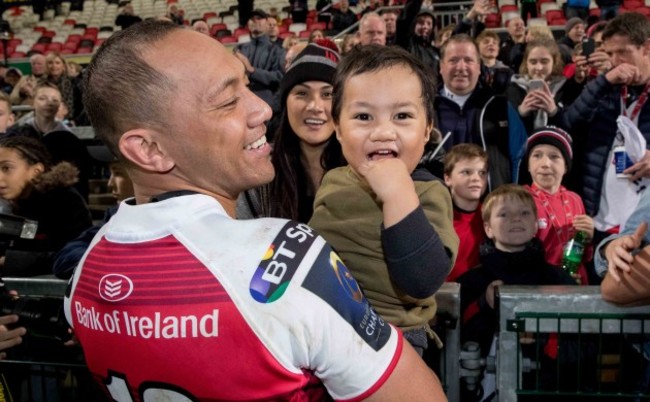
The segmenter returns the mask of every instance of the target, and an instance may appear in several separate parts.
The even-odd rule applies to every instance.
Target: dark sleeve
[[[72,275],[78,264],[95,236],[101,227],[98,225],[90,228],[83,232],[79,237],[65,245],[53,258],[53,272],[55,276],[61,279],[69,279]]]
[[[463,18],[455,27],[452,33],[452,36],[460,34],[466,34],[470,35],[472,30],[473,20],[468,20],[470,19]]]
[[[403,291],[414,298],[422,299],[433,295],[440,287],[444,281],[448,272],[435,268],[441,266],[449,266],[451,262],[443,243],[434,228],[428,221],[421,206],[408,215],[401,221],[387,229],[382,228],[382,244],[391,280]]]
[[[485,294],[487,288],[494,278],[489,278],[483,271],[482,267],[477,267],[460,276],[457,281],[461,286],[461,326],[462,342],[472,341],[478,342],[481,348],[481,355],[485,357],[488,353],[492,339],[497,327],[497,318],[495,310],[488,305]]]
[[[460,34],[467,34],[471,36],[474,40],[479,34],[485,30],[485,24],[479,21],[471,20],[464,18],[457,24],[452,33],[452,36]]]
[[[57,190],[51,199],[56,211],[51,218],[51,233],[48,233],[48,237],[51,241],[52,250],[56,252],[60,249],[68,242],[76,238],[84,231],[92,226],[91,214],[85,202],[79,193],[75,190],[71,188]]]
[[[265,86],[278,85],[284,74],[284,66],[283,66],[285,55],[285,49],[272,45],[269,50],[268,57],[270,61],[268,65],[268,69],[259,68],[254,66],[255,70],[249,77],[252,81],[257,82]]]
[[[412,33],[412,25],[422,5],[422,0],[410,0],[407,1],[401,14],[396,21],[396,43],[400,46],[408,50],[408,46]]]
[[[604,75],[600,75],[584,87],[584,89],[571,105],[565,109],[559,118],[559,123],[561,127],[573,133],[576,132],[571,130],[574,126],[591,120],[595,117],[595,113],[599,111],[598,105],[601,99],[606,96],[613,86],[606,79]]]

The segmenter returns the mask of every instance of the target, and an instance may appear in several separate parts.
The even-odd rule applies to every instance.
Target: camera
[[[27,329],[27,334],[33,338],[50,339],[63,342],[70,339],[69,327],[66,320],[63,307],[63,299],[54,297],[38,297],[24,296],[18,297],[3,293],[0,297],[0,315],[5,315],[16,314],[20,318],[14,327],[23,327]]]

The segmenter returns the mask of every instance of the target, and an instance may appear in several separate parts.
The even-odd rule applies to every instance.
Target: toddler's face
[[[516,198],[510,197],[501,197],[494,202],[489,221],[483,223],[487,236],[494,241],[496,248],[503,251],[512,252],[522,251],[527,243],[534,237],[537,231],[536,215],[531,205]]]
[[[445,184],[450,188],[452,196],[455,200],[459,199],[465,201],[472,202],[480,200],[487,186],[487,173],[486,164],[483,159],[477,157],[475,158],[459,160],[455,165],[450,175],[445,175]]]
[[[339,121],[335,126],[337,137],[342,146],[343,153],[350,166],[357,172],[362,164],[389,158],[397,158],[404,162],[409,172],[413,171],[421,158],[432,129],[432,124],[427,123],[426,110],[423,104],[421,83],[415,73],[408,67],[400,65],[389,68],[352,76],[345,81]]]

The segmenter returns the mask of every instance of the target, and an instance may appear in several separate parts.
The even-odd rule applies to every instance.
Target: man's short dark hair
[[[638,13],[630,12],[628,13],[620,14],[609,22],[603,31],[602,38],[603,42],[615,35],[618,35],[628,37],[631,42],[636,45],[639,46],[643,45],[650,37],[650,21],[643,15]]]
[[[115,155],[121,156],[118,147],[119,138],[126,131],[137,128],[146,128],[162,130],[167,126],[165,118],[166,111],[173,101],[172,97],[175,92],[175,86],[167,77],[150,66],[143,58],[143,54],[174,31],[184,29],[178,25],[167,21],[150,20],[136,24],[125,30],[119,31],[106,40],[92,59],[85,76],[84,105],[96,133]]]
[[[445,54],[448,47],[449,46],[454,43],[470,43],[475,50],[476,52],[477,61],[479,58],[479,50],[477,45],[475,41],[469,35],[465,34],[458,34],[450,37],[442,46],[440,50],[440,59],[444,61]]]
[[[397,66],[404,66],[411,70],[420,81],[422,93],[421,97],[426,114],[427,122],[432,124],[435,114],[433,102],[436,91],[436,85],[434,75],[423,63],[408,52],[398,47],[391,46],[367,45],[353,48],[341,61],[338,65],[333,87],[332,116],[335,122],[339,121],[341,110],[345,83],[349,78],[362,74],[375,72]]]

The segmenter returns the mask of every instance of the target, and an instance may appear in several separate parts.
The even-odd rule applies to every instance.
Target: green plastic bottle
[[[576,274],[581,263],[584,252],[585,244],[585,233],[581,231],[578,231],[573,238],[566,243],[563,254],[562,267],[568,274]]]

